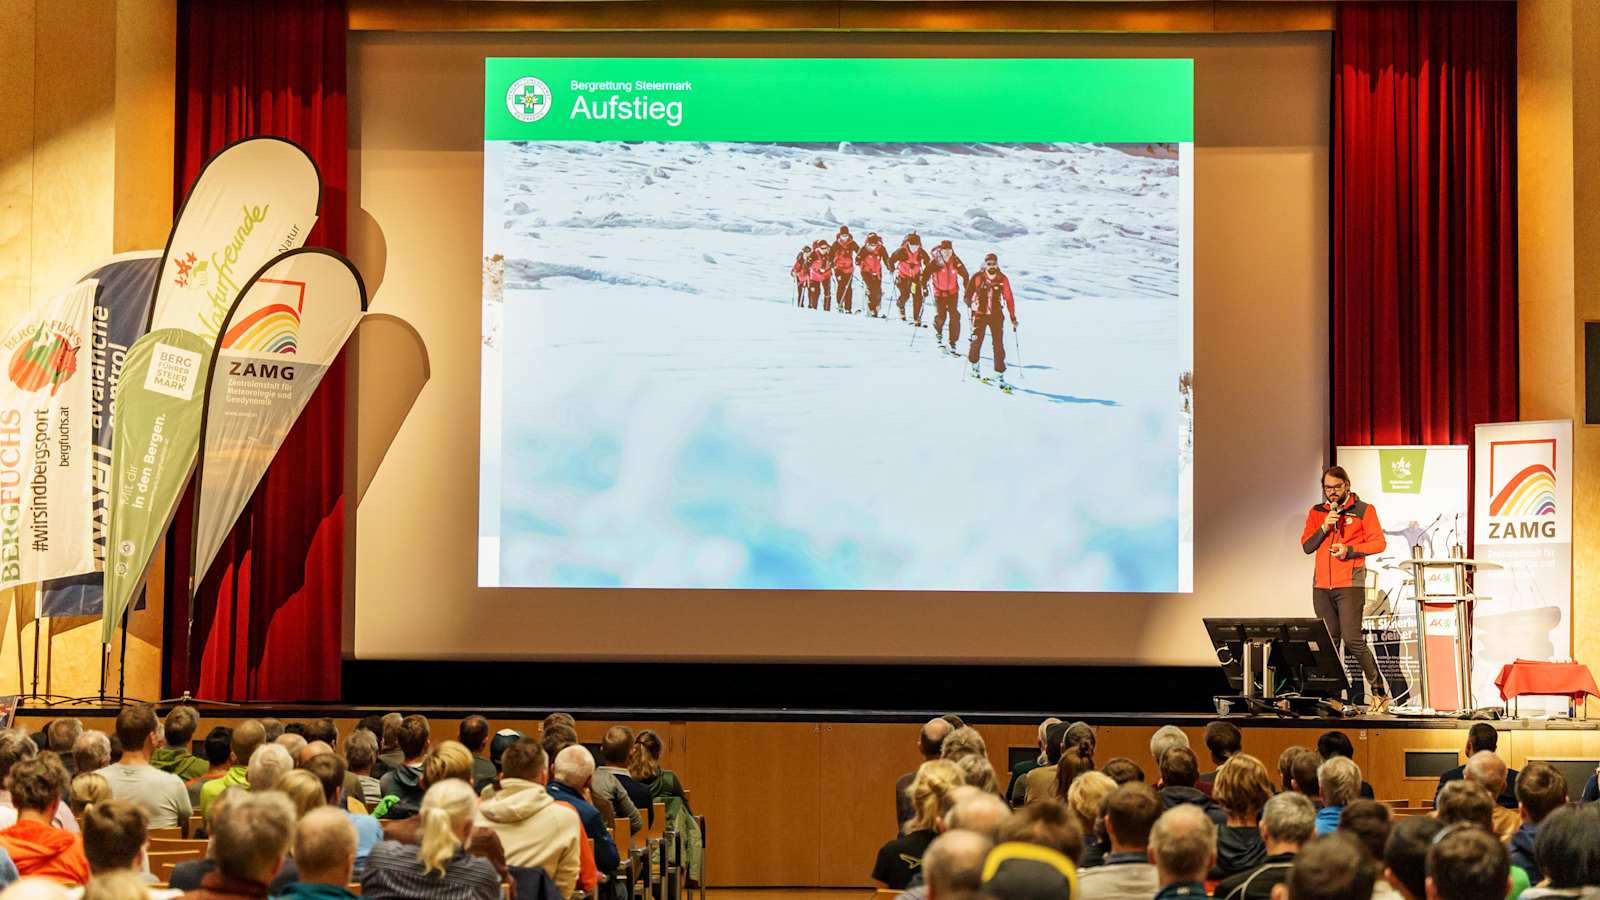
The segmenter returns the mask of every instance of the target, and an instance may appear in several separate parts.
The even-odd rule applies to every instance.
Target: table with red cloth
[[[1600,690],[1587,666],[1577,662],[1556,662],[1519,659],[1503,667],[1494,681],[1503,699],[1508,702],[1525,695],[1566,696],[1573,705],[1579,703],[1585,695],[1600,697]]]

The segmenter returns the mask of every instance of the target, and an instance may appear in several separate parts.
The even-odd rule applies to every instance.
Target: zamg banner
[[[246,289],[226,323],[207,390],[200,466],[197,477],[198,499],[191,593],[197,589],[220,547],[327,370],[358,323],[366,304],[365,287],[356,269],[345,257],[325,249],[300,249],[287,252],[268,264]]]
[[[1475,698],[1479,706],[1499,703],[1500,697],[1492,682],[1502,666],[1518,659],[1543,660],[1571,658],[1573,422],[1569,420],[1479,424],[1475,430],[1474,543],[1476,559],[1500,564],[1504,568],[1479,574],[1475,593],[1488,598],[1480,601],[1475,617],[1473,678]],[[1564,701],[1557,699],[1547,709],[1564,708]]]
[[[89,342],[90,419],[92,434],[92,494],[91,511],[95,565],[93,572],[45,582],[41,594],[40,617],[100,615],[102,610],[103,571],[110,500],[112,441],[112,400],[129,346],[146,332],[150,316],[152,294],[162,255],[158,249],[121,254],[105,261],[83,277],[97,281]]]
[[[102,627],[102,643],[110,643],[121,616],[141,582],[187,484],[196,457],[203,405],[199,400],[209,369],[213,344],[184,328],[165,328],[141,337],[128,351],[115,401],[111,516],[109,530],[110,552],[106,565]]]
[[[88,377],[79,371],[97,284],[90,278],[26,315],[0,338],[0,359],[5,366],[5,378],[0,381],[0,588],[94,571],[90,517],[90,394]]]

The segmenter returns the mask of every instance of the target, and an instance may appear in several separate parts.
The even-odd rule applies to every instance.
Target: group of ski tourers
[[[987,332],[992,341],[994,371],[999,385],[1006,389],[1003,326],[1008,313],[1014,332],[1017,325],[1014,297],[1008,277],[999,269],[997,254],[988,253],[976,275],[970,273],[948,239],[941,242],[930,255],[915,232],[907,234],[893,254],[888,251],[879,235],[871,232],[859,246],[846,226],[841,226],[833,242],[821,239],[802,247],[790,271],[796,283],[796,306],[812,309],[832,310],[836,299],[838,312],[852,315],[854,278],[859,276],[865,288],[868,316],[887,318],[880,310],[885,276],[891,278],[900,319],[922,329],[924,297],[931,292],[935,309],[933,328],[940,348],[956,356],[962,316],[957,304],[963,302],[972,318],[970,343],[965,354],[975,377],[981,378],[978,356]],[[912,307],[910,320],[906,308],[909,299]]]

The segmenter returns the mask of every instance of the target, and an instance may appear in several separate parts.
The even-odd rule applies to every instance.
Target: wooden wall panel
[[[910,724],[848,723],[823,723],[820,746],[820,790],[826,810],[819,826],[820,884],[871,887],[870,875],[877,849],[897,833],[894,809],[894,784],[902,774],[913,771],[922,762],[916,744],[919,725]]]
[[[1464,748],[1468,728],[1455,729],[1374,729],[1371,733],[1372,758],[1377,764],[1362,767],[1364,777],[1372,784],[1378,799],[1402,799],[1418,801],[1432,801],[1437,784],[1437,777],[1406,778],[1404,768],[1405,750],[1436,750]],[[1502,743],[1501,750],[1507,749]]]
[[[669,755],[666,765],[678,771],[686,788],[691,790],[694,811],[707,817],[706,877],[710,883],[722,886],[812,886],[821,883],[818,837],[823,824],[820,770],[822,727],[817,723],[746,723],[692,722],[685,724],[685,747],[682,755]]]

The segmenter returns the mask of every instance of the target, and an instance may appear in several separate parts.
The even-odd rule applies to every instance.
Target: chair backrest
[[[633,836],[630,819],[625,818],[615,818],[612,822],[612,838],[620,851],[633,845]]]
[[[654,801],[652,805],[651,820],[646,833],[647,839],[659,839],[664,835],[666,822],[665,803],[661,801]]]
[[[177,838],[156,837],[152,836],[149,841],[149,850],[153,852],[184,852],[191,853],[194,858],[201,858],[205,856],[208,840],[192,840]]]
[[[178,826],[171,827],[148,829],[147,836],[152,839],[181,839],[185,838],[184,829]]]
[[[170,881],[171,872],[177,864],[199,858],[193,854],[186,851],[150,851],[147,856],[151,874],[161,881]]]

